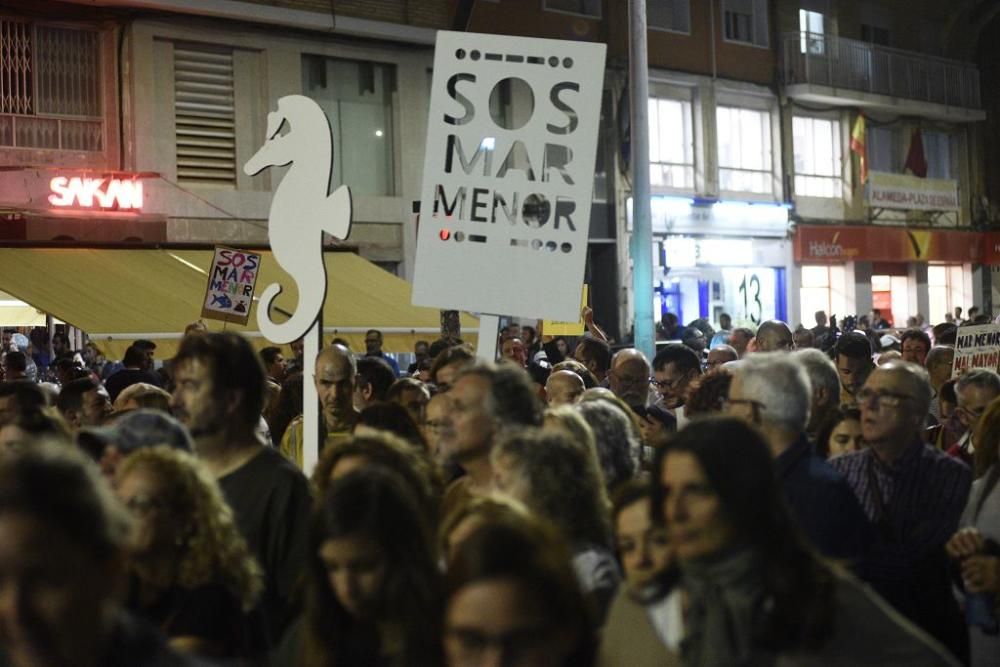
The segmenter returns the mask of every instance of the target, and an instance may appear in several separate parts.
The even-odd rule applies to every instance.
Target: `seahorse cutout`
[[[325,231],[340,240],[348,237],[352,216],[352,202],[349,187],[341,186],[328,195],[328,185],[332,166],[333,150],[329,120],[319,105],[309,97],[292,95],[278,99],[277,110],[268,114],[265,144],[244,164],[244,172],[251,177],[269,167],[291,165],[274,192],[270,209],[268,234],[273,257],[297,284],[299,296],[297,307],[289,320],[283,323],[274,322],[270,315],[271,304],[284,288],[276,282],[265,287],[258,304],[257,319],[259,330],[268,340],[280,344],[292,342],[304,335],[315,321],[325,300],[327,284],[321,237]],[[284,135],[278,134],[287,122],[290,129]]]

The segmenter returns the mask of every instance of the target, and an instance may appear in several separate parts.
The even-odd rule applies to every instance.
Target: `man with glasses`
[[[684,413],[684,404],[688,388],[692,381],[702,374],[700,359],[694,351],[684,345],[668,344],[659,350],[653,360],[653,378],[652,383],[660,397],[662,406],[674,413],[679,427],[683,426],[686,421]]]
[[[736,361],[739,357],[737,350],[728,344],[720,344],[715,346],[709,351],[707,356],[706,371],[710,371],[721,366],[731,361]]]
[[[925,365],[925,360],[931,347],[930,337],[923,331],[917,328],[911,328],[904,331],[900,337],[900,346],[901,355],[903,360],[921,365]]]
[[[960,439],[946,451],[950,456],[960,459],[971,468],[973,464],[973,456],[975,451],[974,434],[980,418],[990,403],[1000,395],[1000,375],[989,369],[973,369],[959,376],[955,386],[957,400],[956,417],[965,430]]]
[[[618,351],[612,358],[611,367],[608,373],[609,389],[631,408],[645,408],[649,402],[650,386],[650,368],[648,360],[642,352],[634,348],[628,348]]]
[[[803,365],[793,356],[776,352],[751,354],[735,370],[724,409],[726,414],[740,419],[758,428],[767,441],[774,459],[776,476],[800,528],[817,550],[825,556],[844,561],[858,572],[863,572],[865,556],[872,539],[871,527],[851,489],[842,476],[814,453],[805,432],[809,418],[812,392],[809,377]]]
[[[945,544],[956,529],[970,490],[972,476],[967,466],[924,443],[921,437],[931,398],[931,389],[925,369],[909,362],[893,361],[874,369],[857,395],[862,418],[862,435],[869,447],[831,460],[830,465],[845,475],[877,533],[867,560],[865,578],[884,599],[962,658],[967,652],[966,629],[951,591]]]

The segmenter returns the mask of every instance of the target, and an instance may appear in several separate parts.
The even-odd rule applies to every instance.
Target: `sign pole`
[[[630,0],[630,63],[629,77],[630,81],[631,137],[630,145],[632,156],[631,174],[633,183],[633,235],[631,247],[633,264],[634,334],[634,347],[647,355],[651,360],[655,353],[655,336],[653,316],[652,240],[650,190],[648,105],[648,71],[646,0]]]
[[[496,359],[497,341],[499,326],[499,317],[496,315],[481,314],[480,319],[477,352],[477,357],[483,361],[494,362]]]
[[[314,379],[315,371],[315,360],[322,346],[322,310],[318,317],[304,336],[303,345],[304,374],[303,379],[303,438],[302,453],[303,472],[309,477],[319,457],[319,421],[322,417],[319,409],[318,396]]]

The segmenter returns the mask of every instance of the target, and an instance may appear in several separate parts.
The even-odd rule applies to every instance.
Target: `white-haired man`
[[[812,391],[808,376],[802,365],[783,352],[749,354],[735,371],[726,403],[726,412],[756,426],[766,438],[775,459],[776,474],[794,515],[803,531],[817,549],[826,556],[846,560],[860,568],[872,538],[871,527],[858,501],[844,477],[813,453],[805,431],[809,418]]]

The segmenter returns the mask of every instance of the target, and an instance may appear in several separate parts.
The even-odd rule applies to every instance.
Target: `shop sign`
[[[48,195],[48,201],[51,205],[62,208],[75,206],[80,208],[130,211],[140,211],[143,204],[143,190],[141,180],[134,177],[106,177],[96,178],[76,176],[71,177],[57,176],[48,181],[51,194]]]
[[[201,317],[236,323],[243,325],[247,324],[253,300],[254,292],[262,255],[224,247],[216,247],[209,275]]]
[[[878,172],[870,172],[867,191],[869,205],[876,208],[935,211],[959,211],[958,184],[956,180],[920,178],[916,176]]]
[[[920,262],[934,261],[960,263],[977,263],[982,261],[984,235],[980,233],[945,231],[899,227],[871,226],[846,227],[842,226],[797,226],[794,237],[794,256],[796,261],[834,263],[857,260],[872,261],[907,262],[915,261]]]
[[[754,262],[753,241],[748,239],[699,239],[687,237],[669,237],[663,242],[666,266],[672,268],[680,268],[700,266],[736,266],[749,265]]]
[[[602,44],[438,31],[435,53],[412,298],[415,305],[567,321],[576,321],[586,256],[606,47]]]
[[[682,197],[655,195],[651,199],[651,224],[653,233],[668,234],[723,234],[745,236],[771,236],[784,237],[788,230],[788,208],[783,204],[770,202],[718,201],[703,201]],[[631,197],[627,202],[627,215],[628,229],[632,228]]]
[[[958,329],[952,373],[952,377],[956,377],[969,370],[977,368],[983,368],[995,371],[1000,367],[1000,325],[991,324],[976,326],[962,327]]]

